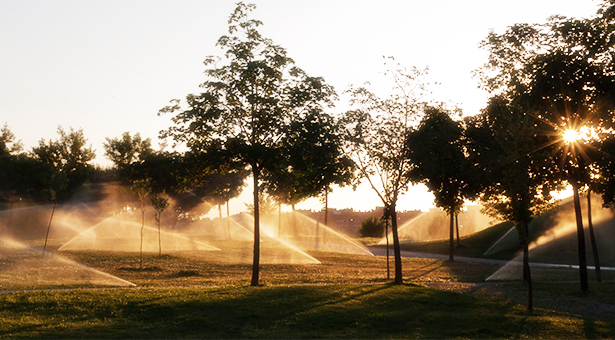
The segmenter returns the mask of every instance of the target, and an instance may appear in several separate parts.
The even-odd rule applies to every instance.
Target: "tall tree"
[[[528,286],[528,311],[533,309],[531,270],[529,266],[528,227],[532,218],[551,207],[554,201],[550,194],[553,188],[550,176],[554,176],[554,165],[548,155],[548,151],[541,147],[545,137],[538,133],[544,129],[543,122],[528,114],[514,101],[501,96],[492,97],[487,107],[481,115],[469,119],[467,135],[469,158],[477,169],[475,173],[482,190],[480,198],[489,213],[504,220],[513,222],[516,227],[523,250],[523,274]]]
[[[612,19],[607,10],[594,18],[581,20],[559,17],[553,17],[544,25],[513,25],[502,35],[491,33],[482,45],[490,51],[489,62],[483,69],[483,83],[491,92],[500,91],[526,96],[525,110],[536,118],[547,122],[549,126],[542,133],[551,137],[545,146],[552,149],[553,156],[558,159],[560,167],[559,174],[572,186],[577,227],[581,290],[586,291],[588,287],[583,226],[578,192],[587,184],[590,177],[588,169],[593,160],[589,153],[591,146],[587,141],[572,141],[567,136],[582,130],[589,131],[589,136],[607,132],[613,127],[612,111],[614,107],[615,79],[613,72],[612,46],[615,41]]]
[[[464,129],[461,122],[452,120],[451,112],[442,107],[427,106],[425,110],[425,115],[421,121],[418,128],[408,134],[406,155],[414,166],[409,175],[414,182],[423,182],[435,196],[435,204],[443,209],[450,217],[450,241],[449,260],[454,261],[454,218],[460,212],[465,200],[474,198],[476,190],[472,184],[472,180],[476,177],[472,170],[471,164],[466,156],[464,141]]]
[[[172,101],[172,105],[162,109],[161,113],[178,112],[172,119],[175,125],[163,132],[162,136],[172,136],[177,142],[184,142],[192,151],[209,150],[213,147],[225,150],[230,161],[239,163],[250,169],[254,186],[254,249],[251,285],[259,285],[260,241],[260,224],[258,204],[263,173],[275,171],[272,163],[278,142],[286,133],[289,123],[294,119],[331,103],[335,91],[320,78],[311,77],[295,66],[293,60],[288,57],[285,50],[260,34],[257,28],[263,23],[249,18],[249,14],[256,6],[239,3],[229,18],[229,34],[218,39],[218,46],[224,50],[224,58],[209,57],[205,62],[207,81],[202,84],[203,92],[196,95],[188,95],[186,99],[189,109],[181,110],[179,100]]]
[[[393,92],[389,98],[382,99],[364,87],[349,89],[352,96],[351,103],[355,109],[345,113],[343,120],[345,132],[345,152],[352,159],[361,178],[367,181],[383,203],[390,215],[394,246],[395,268],[395,275],[394,282],[399,284],[403,282],[400,244],[399,243],[396,207],[399,196],[407,189],[410,182],[409,173],[413,166],[404,153],[407,133],[416,122],[421,104],[421,96],[424,89],[423,79],[426,72],[414,68],[409,70],[397,65],[386,70],[393,80]]]

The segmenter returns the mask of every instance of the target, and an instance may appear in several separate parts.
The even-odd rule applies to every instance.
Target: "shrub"
[[[385,229],[385,222],[380,219],[376,217],[369,217],[362,221],[361,226],[359,232],[362,237],[383,237]]]

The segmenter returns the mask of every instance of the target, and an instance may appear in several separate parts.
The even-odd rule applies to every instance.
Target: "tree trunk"
[[[222,211],[221,204],[218,204],[219,217],[220,229],[222,229],[222,220],[223,222]]]
[[[580,279],[581,289],[584,293],[588,291],[588,276],[587,271],[586,252],[584,232],[580,202],[578,187],[578,183],[576,181],[572,181],[574,205],[577,229],[578,253],[579,261]]]
[[[451,211],[449,214],[450,218],[449,235],[449,261],[454,261],[454,213],[451,209]]]
[[[601,282],[601,269],[600,265],[598,249],[596,240],[592,221],[591,204],[591,190],[588,190],[587,199],[588,221],[588,225],[590,237],[590,242],[592,247],[592,251],[597,282]]]
[[[391,220],[393,237],[394,245],[395,269],[395,274],[394,283],[399,284],[403,284],[402,269],[401,252],[398,234],[397,218],[396,213],[396,202],[392,202],[390,206]]]
[[[528,225],[524,224],[522,227],[522,233],[523,253],[523,266],[524,278],[528,288],[528,302],[527,309],[529,313],[533,313],[533,286],[531,276],[531,272],[529,264],[529,257],[528,234]]]
[[[297,239],[298,237],[298,228],[297,215],[295,209],[295,204],[292,204],[291,207],[292,207],[293,225],[293,235],[294,239]]]
[[[390,280],[390,251],[389,234],[388,236],[389,220],[391,219],[387,219],[385,222],[385,229],[386,245],[386,249],[387,269],[387,280]]]
[[[253,195],[254,201],[254,237],[253,262],[252,275],[251,286],[258,286],[259,282],[260,242],[260,234],[259,211],[259,171],[257,166],[253,165],[252,166],[254,189]]]
[[[316,222],[315,242],[315,249],[319,249],[319,234],[320,224],[318,220]]]
[[[142,223],[140,231],[140,269],[143,269],[143,241],[144,223],[144,213],[145,209],[143,200],[145,199],[141,197],[140,201],[142,216]]]
[[[8,216],[7,223],[7,228],[10,230],[12,226],[12,225],[13,207],[14,203],[12,199],[11,200],[9,206]]]
[[[52,222],[53,217],[56,207],[57,202],[54,201],[51,214],[46,233],[45,241],[43,249],[42,256],[46,255],[45,254],[48,240],[49,232],[50,234],[50,229]]]
[[[227,215],[226,222],[227,231],[228,239],[232,238],[231,237],[230,224],[230,213],[229,204],[229,200],[226,200],[226,211]]]
[[[327,226],[328,226],[328,195],[329,187],[325,188],[325,208],[324,221],[324,225]]]
[[[456,213],[455,216],[455,224],[457,239],[457,246],[461,245],[460,244],[460,239],[459,226],[458,217],[458,213]]]
[[[156,212],[156,219],[158,230],[159,248],[159,256],[160,258],[162,254],[161,251],[161,212]]]
[[[278,204],[278,232],[277,230],[278,237],[281,237],[281,205],[283,204],[279,203]]]

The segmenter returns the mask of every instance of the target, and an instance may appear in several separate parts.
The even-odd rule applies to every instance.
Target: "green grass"
[[[0,295],[0,336],[4,338],[611,338],[615,335],[613,323],[580,319],[575,317],[553,314],[525,315],[523,306],[503,301],[484,299],[412,285],[317,285],[258,287],[111,289],[97,290],[53,291],[26,292]]]

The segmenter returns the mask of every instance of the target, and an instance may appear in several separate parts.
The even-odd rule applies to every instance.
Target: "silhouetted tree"
[[[182,110],[177,99],[171,105],[162,109],[161,113],[178,112],[172,119],[175,125],[164,132],[162,136],[172,136],[176,141],[183,142],[193,151],[210,149],[214,146],[227,152],[229,162],[239,163],[251,170],[254,186],[254,249],[251,285],[259,285],[260,241],[259,197],[263,173],[275,170],[271,162],[274,158],[277,143],[286,133],[290,121],[330,103],[334,93],[332,88],[326,84],[322,78],[310,77],[294,65],[293,60],[288,57],[285,50],[260,34],[257,29],[263,23],[249,18],[248,14],[256,6],[239,3],[229,19],[229,35],[222,36],[217,43],[224,51],[224,58],[209,57],[205,62],[207,81],[201,85],[203,93],[187,96],[188,109]]]
[[[528,114],[513,101],[501,96],[492,97],[484,113],[469,119],[467,132],[469,157],[476,168],[477,183],[481,185],[482,191],[480,198],[489,214],[514,223],[516,227],[523,250],[523,259],[524,277],[528,284],[528,310],[533,311],[533,295],[531,275],[529,264],[528,227],[531,219],[552,206],[554,201],[550,194],[553,189],[551,178],[554,166],[545,149],[541,149],[545,137],[538,133],[544,129],[543,122]]]
[[[472,180],[476,177],[470,162],[467,158],[464,142],[464,129],[461,123],[452,119],[452,113],[441,107],[428,106],[425,110],[425,115],[420,123],[419,127],[408,134],[406,155],[414,166],[409,173],[410,178],[415,182],[423,182],[434,195],[436,206],[443,208],[450,217],[450,241],[449,260],[454,261],[454,218],[461,210],[466,199],[473,199],[476,195],[476,188],[472,184]]]
[[[43,255],[45,254],[49,232],[57,203],[68,198],[87,181],[93,169],[89,162],[94,159],[95,153],[91,147],[86,147],[87,141],[81,129],[76,131],[71,128],[69,133],[65,132],[61,127],[58,127],[59,139],[46,141],[41,139],[38,146],[33,148],[32,153],[34,158],[44,164],[49,171],[47,175],[46,188],[38,188],[48,193],[46,196],[53,204],[45,239],[45,244],[43,248]]]
[[[345,133],[345,153],[354,163],[361,178],[367,180],[390,213],[394,246],[395,266],[395,277],[394,282],[399,284],[403,283],[401,256],[398,233],[396,206],[399,196],[407,189],[410,182],[409,172],[414,165],[405,157],[405,149],[406,135],[418,118],[423,88],[423,78],[426,72],[415,68],[408,70],[397,65],[386,72],[393,78],[393,93],[388,99],[382,99],[364,87],[349,89],[352,96],[351,104],[357,109],[346,112],[343,118]]]
[[[550,140],[543,147],[551,148],[553,156],[558,159],[560,176],[572,186],[576,218],[581,288],[583,292],[588,290],[584,235],[579,196],[579,190],[589,182],[589,165],[594,161],[588,153],[592,148],[588,140],[568,141],[563,138],[567,131],[589,131],[588,136],[610,133],[613,124],[612,113],[614,108],[615,78],[612,71],[613,67],[612,46],[614,39],[612,4],[608,3],[595,18],[580,20],[553,16],[545,25],[513,25],[502,36],[491,32],[482,45],[490,52],[489,61],[482,70],[483,85],[490,91],[514,92],[525,96],[524,109],[535,117],[549,123],[543,134],[550,136]]]

